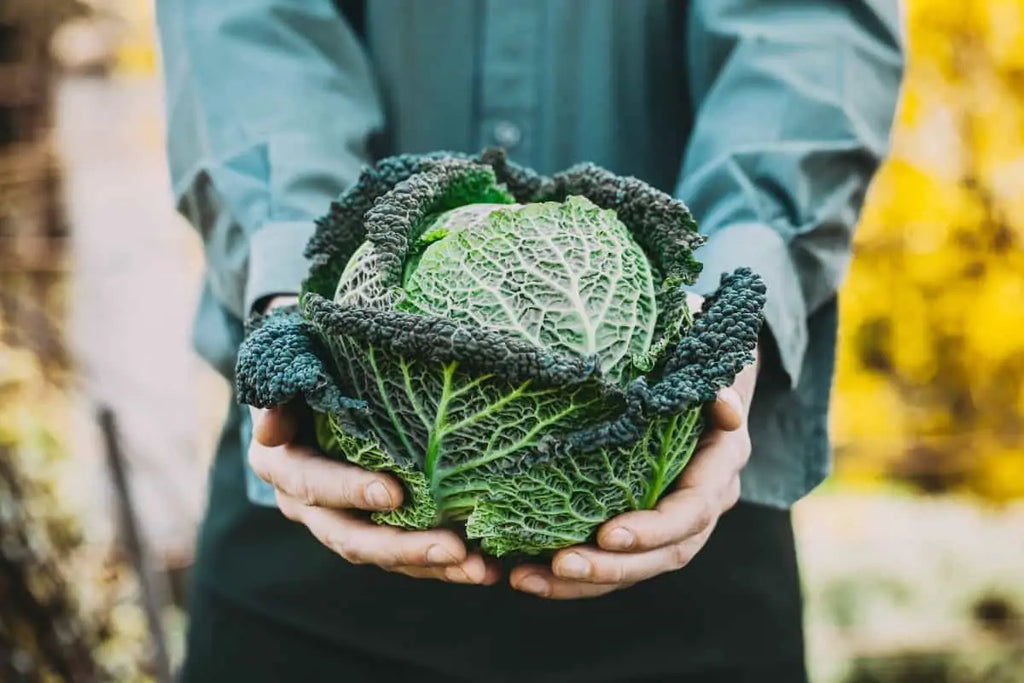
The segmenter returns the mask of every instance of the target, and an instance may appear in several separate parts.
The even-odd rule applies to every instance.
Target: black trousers
[[[371,567],[352,568],[345,580],[353,595],[335,601],[338,633],[332,632],[330,619],[302,619],[302,608],[269,610],[205,579],[195,582],[183,683],[277,682],[478,681],[582,682],[727,681],[798,683],[805,680],[800,588],[789,512],[742,504],[724,516],[705,549],[685,568],[602,598],[579,601],[546,601],[502,588],[452,586],[391,575]],[[364,629],[350,627],[357,614],[368,606]],[[306,582],[304,592],[316,594],[319,588]]]

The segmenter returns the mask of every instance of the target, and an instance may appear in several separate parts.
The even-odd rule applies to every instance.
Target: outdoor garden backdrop
[[[164,659],[177,663],[187,616],[181,606],[197,520],[201,516],[206,463],[228,399],[226,387],[189,349],[191,320],[202,264],[198,240],[173,210],[163,158],[162,95],[153,34],[153,7],[147,0],[5,0],[0,7],[0,681],[27,680],[159,680]],[[868,194],[841,303],[841,337],[831,423],[836,458],[834,476],[794,510],[806,597],[808,657],[815,682],[1024,681],[1024,0],[912,0],[904,4],[908,68],[890,156]],[[115,415],[115,450],[96,419],[103,408]],[[123,465],[125,485],[112,484]],[[134,528],[145,548],[134,547]]]

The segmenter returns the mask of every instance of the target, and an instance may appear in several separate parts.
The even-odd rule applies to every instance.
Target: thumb
[[[298,421],[295,415],[285,406],[278,406],[267,409],[251,409],[253,424],[253,437],[260,444],[267,447],[275,447],[291,442],[295,437],[298,427]]]
[[[711,410],[712,419],[716,427],[725,431],[734,431],[740,428],[743,423],[744,412],[742,401],[736,390],[731,387],[727,387],[718,391],[716,399],[712,405]]]

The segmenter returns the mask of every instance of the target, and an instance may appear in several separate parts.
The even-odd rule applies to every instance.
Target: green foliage
[[[691,252],[702,241],[686,206],[639,181],[584,164],[549,179],[509,163],[500,152],[488,150],[476,158],[441,154],[389,158],[366,170],[320,222],[306,253],[314,261],[298,308],[262,319],[240,349],[236,378],[240,401],[263,407],[302,397],[315,410],[319,445],[327,453],[401,478],[409,493],[401,510],[374,514],[375,521],[411,528],[458,525],[489,554],[539,553],[585,541],[603,521],[626,510],[652,507],[686,465],[700,436],[702,406],[748,362],[758,334],[765,291],[759,278],[746,269],[728,276],[694,321],[679,287],[694,281],[700,269]]]

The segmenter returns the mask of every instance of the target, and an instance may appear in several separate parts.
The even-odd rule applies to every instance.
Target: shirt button
[[[507,148],[512,148],[519,144],[522,138],[522,132],[519,126],[509,121],[500,121],[494,126],[493,135],[496,142],[500,145]]]

